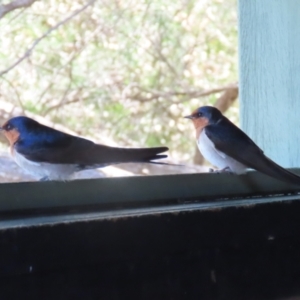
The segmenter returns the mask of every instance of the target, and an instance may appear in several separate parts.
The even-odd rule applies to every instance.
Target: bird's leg
[[[47,176],[43,177],[38,181],[49,181],[49,177]]]
[[[229,168],[228,166],[220,170],[221,173],[225,172],[229,173],[233,173],[230,168],[230,166]]]

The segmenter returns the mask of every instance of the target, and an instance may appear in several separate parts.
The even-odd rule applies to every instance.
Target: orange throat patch
[[[5,131],[3,132],[5,136],[8,140],[11,146],[12,146],[18,141],[20,134],[16,129],[11,129],[13,130]]]
[[[209,124],[209,120],[206,118],[202,117],[200,118],[194,119],[192,120],[195,128],[196,130],[196,136],[197,140],[198,140],[203,129],[204,128]]]

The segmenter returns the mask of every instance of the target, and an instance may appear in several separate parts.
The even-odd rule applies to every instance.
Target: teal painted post
[[[239,50],[240,72],[240,100],[241,126],[264,151],[269,157],[285,167],[300,167],[300,0],[239,0]]]

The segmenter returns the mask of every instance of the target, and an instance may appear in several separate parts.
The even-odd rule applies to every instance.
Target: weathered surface
[[[300,123],[299,113],[300,85],[300,57],[299,53],[300,43],[300,8],[299,1],[291,0],[280,1],[268,0],[240,0],[239,3],[240,85],[241,126],[265,152],[269,157],[284,167],[300,167],[300,137],[299,133]]]

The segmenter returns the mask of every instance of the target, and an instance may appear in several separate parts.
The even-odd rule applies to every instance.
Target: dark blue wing
[[[277,179],[291,183],[300,185],[300,177],[283,168],[264,155],[263,151],[241,130],[228,120],[227,118],[223,117],[218,123],[205,127],[205,133],[215,145],[216,149],[222,152],[248,167],[254,169]]]
[[[43,125],[39,124],[39,126],[35,127],[30,134],[26,134],[26,139],[20,139],[15,145],[16,150],[26,158],[32,161],[39,162],[45,162],[57,164],[76,164],[82,167],[96,165],[103,166],[111,164],[126,162],[149,162],[156,159],[166,158],[166,155],[160,155],[160,153],[167,151],[168,147],[144,148],[139,148],[133,149],[110,147],[103,145],[96,144],[89,140],[64,133]]]

